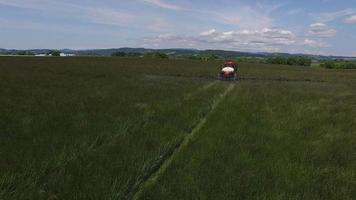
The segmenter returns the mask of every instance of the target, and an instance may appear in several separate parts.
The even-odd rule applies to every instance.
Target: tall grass
[[[334,83],[284,82],[267,81],[259,82],[246,81],[239,84],[233,92],[208,120],[206,124],[191,143],[177,158],[161,177],[155,185],[147,189],[141,199],[354,199],[356,192],[356,136],[356,103],[355,86]]]
[[[100,58],[75,58],[65,59],[55,58],[51,59],[43,58],[2,58],[0,84],[3,89],[0,101],[1,134],[0,161],[1,199],[21,199],[25,198],[96,199],[125,198],[156,166],[161,160],[194,126],[208,111],[214,96],[219,94],[222,86],[216,85],[205,90],[199,89],[209,85],[210,81],[153,77],[146,76],[153,73],[160,74],[169,72],[169,66],[165,67],[160,61],[146,60],[142,61]],[[184,98],[191,92],[190,98]],[[194,68],[194,63],[187,67]]]
[[[263,199],[319,199],[353,198],[354,194],[354,169],[355,91],[356,72],[351,70],[329,70],[290,66],[240,63],[242,81],[236,85],[236,89],[211,113],[211,106],[216,98],[226,89],[226,83],[213,82],[220,63],[214,61],[170,60],[86,57],[60,58],[0,57],[0,199],[126,199],[132,196],[151,174],[158,170],[171,153],[209,112],[206,123],[196,135],[195,139],[184,148],[153,187],[145,189],[143,198],[160,199],[244,199],[248,198]]]

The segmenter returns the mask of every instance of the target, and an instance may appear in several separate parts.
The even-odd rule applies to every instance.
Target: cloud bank
[[[195,48],[215,48],[229,50],[266,51],[270,51],[274,52],[281,51],[286,51],[290,52],[294,49],[296,50],[306,46],[309,48],[323,48],[329,46],[321,41],[320,41],[295,35],[292,31],[280,28],[264,28],[257,30],[248,30],[220,32],[215,29],[204,31],[197,35],[189,36],[185,35],[167,34],[163,34],[156,37],[148,37],[144,39],[145,46],[163,46],[167,45],[167,47],[172,46],[182,48],[186,47]]]

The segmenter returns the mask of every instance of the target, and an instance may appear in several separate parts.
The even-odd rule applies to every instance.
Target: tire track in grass
[[[222,101],[233,89],[235,85],[236,84],[229,84],[229,85],[224,92],[217,97],[212,105],[209,113],[203,118],[200,121],[189,134],[186,135],[182,141],[172,152],[161,164],[156,171],[155,171],[150,175],[148,177],[145,181],[141,183],[137,190],[133,195],[132,193],[132,199],[135,200],[139,200],[142,195],[144,191],[144,190],[149,188],[156,183],[158,179],[166,170],[171,164],[172,162],[182,150],[183,149],[187,146],[194,137],[196,134],[205,124],[210,115],[213,113],[216,108]]]
[[[239,78],[239,79],[243,81],[267,81],[286,82],[301,82],[320,83],[328,82],[330,81],[317,79],[303,78],[291,79],[286,77],[264,78],[255,77],[247,76],[243,76]],[[170,75],[146,75],[147,77],[152,78],[182,78],[187,79],[206,80],[216,80],[216,77],[212,76],[198,76],[186,75],[176,74],[172,74]]]
[[[124,193],[124,199],[131,199],[140,188],[143,183],[148,180],[151,175],[155,173],[161,167],[162,163],[164,163],[166,159],[170,157],[173,153],[181,144],[184,139],[184,137],[180,137],[172,143],[172,146],[167,149],[160,157],[155,160],[153,164],[150,165],[151,168],[148,173],[145,173],[141,174],[134,184],[134,185],[127,189]],[[215,86],[220,82],[216,80],[214,81],[210,81],[195,89],[192,91],[186,93],[188,94],[183,95],[182,102],[186,102],[189,101],[196,96]],[[197,125],[194,125],[194,124],[198,124],[200,122],[200,118],[197,123],[195,121],[193,125],[192,130]],[[189,135],[191,131],[185,134]],[[214,101],[213,99],[212,104]]]
[[[138,126],[136,125],[145,122],[138,120],[133,123],[128,124],[124,124],[123,127],[120,127],[119,133],[114,134],[109,136],[99,136],[91,143],[86,144],[77,154],[71,154],[67,152],[62,152],[59,156],[59,158],[56,157],[55,160],[61,159],[59,163],[53,171],[49,172],[46,176],[50,176],[55,173],[58,173],[58,170],[64,170],[70,163],[79,159],[87,156],[91,153],[105,146],[109,145],[113,143],[121,136],[128,133],[128,130],[134,126],[132,125]],[[211,88],[216,85],[219,81],[215,81],[204,84],[193,91],[188,94],[189,98],[184,97],[184,101],[188,101],[191,98]],[[176,148],[178,148],[181,143],[176,144],[172,150],[167,153],[167,158],[171,155]],[[143,178],[143,182],[138,183],[138,187],[148,179]],[[138,190],[133,189],[133,194]],[[161,164],[156,168],[159,169]],[[0,190],[0,192],[0,198],[2,195]],[[147,177],[151,176],[149,173]],[[163,159],[162,163],[166,160]],[[144,174],[143,177],[146,177]],[[0,184],[1,187],[1,181]]]
[[[206,84],[199,88],[195,91],[186,95],[184,98],[184,100],[188,100],[199,93],[208,89],[212,87],[218,83],[220,81],[214,81],[212,82],[211,82],[207,84]]]
[[[123,135],[127,134],[129,130],[138,125],[145,122],[141,120],[137,120],[132,123],[124,124],[120,127],[119,132],[111,135],[99,136],[91,143],[86,144],[77,154],[71,154],[67,152],[63,152],[63,154],[60,154],[58,159],[56,156],[55,160],[60,159],[60,164],[56,167],[55,171],[50,172],[45,176],[50,176],[55,173],[58,173],[58,170],[64,170],[70,163],[79,159],[87,156],[91,153],[100,149],[101,148],[114,143],[117,139]],[[190,98],[183,97],[185,102],[191,98],[211,88],[216,85],[219,81],[214,81],[205,84],[192,91],[188,94]],[[172,150],[167,153],[168,158],[172,153],[180,144],[179,142],[178,144],[174,146]],[[147,180],[146,176],[149,178],[150,174],[147,175],[142,175],[143,182]],[[140,186],[143,183],[139,181],[137,184]],[[132,189],[133,193],[138,189]],[[165,159],[163,158],[162,164]],[[158,168],[161,166],[159,163]],[[0,193],[1,195],[1,190]]]

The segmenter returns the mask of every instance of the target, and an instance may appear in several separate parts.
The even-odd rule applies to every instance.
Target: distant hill
[[[298,56],[308,57],[309,58],[318,60],[339,59],[356,60],[356,57],[336,56],[326,56],[320,55],[300,54],[278,53],[258,52],[254,53],[248,52],[233,51],[219,50],[208,50],[186,49],[173,48],[171,49],[157,49],[135,48],[131,48],[125,47],[123,48],[99,49],[76,50],[68,49],[60,49],[61,52],[68,54],[74,54],[80,56],[90,55],[95,56],[109,56],[115,52],[136,53],[143,54],[147,52],[159,52],[168,54],[172,56],[176,56],[201,55],[209,55],[213,54],[227,59],[231,58],[246,57],[266,57],[279,56],[283,57]],[[31,54],[46,54],[54,49],[30,49],[26,50],[6,49],[0,49],[0,54],[5,55],[15,55],[25,51]]]

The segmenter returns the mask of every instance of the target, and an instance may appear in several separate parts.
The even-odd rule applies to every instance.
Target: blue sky
[[[258,52],[264,51],[273,52],[306,53],[356,56],[356,7],[355,0],[261,0],[257,1],[247,0],[194,0],[100,0],[78,0],[74,1],[66,0],[0,0],[0,48],[20,49],[43,48],[69,48],[76,49],[99,48],[134,47],[157,48],[178,48],[219,49]]]

